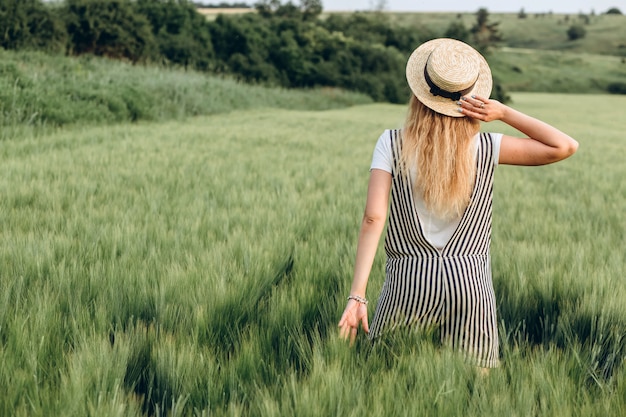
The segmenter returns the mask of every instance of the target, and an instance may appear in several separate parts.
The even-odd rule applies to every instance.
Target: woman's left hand
[[[338,325],[340,328],[340,336],[343,340],[350,338],[350,345],[352,346],[355,341],[359,324],[362,324],[363,329],[367,334],[369,332],[367,305],[351,299],[348,303]]]

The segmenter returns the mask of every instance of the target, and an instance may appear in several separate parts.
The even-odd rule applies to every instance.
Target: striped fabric
[[[494,367],[498,365],[498,340],[494,291],[492,283],[489,251],[491,231],[492,194],[494,166],[493,144],[489,134],[481,134],[477,154],[477,175],[470,203],[466,209],[457,228],[445,247],[437,249],[424,237],[412,195],[412,184],[398,170],[401,143],[399,130],[390,130],[394,161],[390,208],[385,247],[387,256],[386,277],[371,325],[370,337],[375,338],[400,326],[439,327],[442,342],[463,351],[472,362],[481,367]]]

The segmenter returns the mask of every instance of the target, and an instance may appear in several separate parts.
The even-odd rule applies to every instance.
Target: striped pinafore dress
[[[393,154],[391,199],[385,246],[387,256],[386,277],[376,308],[369,337],[374,338],[399,326],[439,327],[442,342],[464,352],[470,361],[481,367],[494,367],[498,365],[498,341],[495,300],[491,274],[490,255],[493,174],[495,165],[492,140],[488,134],[481,134],[477,151],[477,166],[476,179],[470,202],[451,238],[442,249],[435,248],[424,236],[413,198],[412,184],[398,171],[401,136],[398,130],[390,130]]]

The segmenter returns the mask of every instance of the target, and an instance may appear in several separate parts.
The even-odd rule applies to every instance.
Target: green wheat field
[[[457,353],[438,345],[430,335],[392,334],[373,346],[361,335],[352,349],[338,338],[337,323],[348,295],[373,146],[383,129],[402,125],[405,107],[374,104],[322,111],[251,109],[189,119],[102,126],[72,126],[35,133],[26,129],[3,139],[0,150],[0,416],[626,416],[626,259],[626,142],[623,120],[626,98],[616,96],[513,93],[513,106],[563,128],[580,142],[578,154],[558,164],[537,168],[501,166],[496,171],[492,265],[499,312],[502,365],[483,377]],[[382,242],[368,288],[370,319],[385,275]],[[496,122],[483,130],[513,132]]]

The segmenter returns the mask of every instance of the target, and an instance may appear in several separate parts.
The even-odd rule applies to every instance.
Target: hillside
[[[503,38],[502,46],[512,48],[526,48],[544,50],[556,50],[564,52],[610,55],[626,57],[626,15],[589,15],[537,14],[528,14],[526,18],[520,19],[517,13],[494,13],[489,15],[490,22],[497,23]],[[476,20],[474,13],[457,14],[453,13],[389,13],[389,19],[401,25],[430,29],[435,36],[442,36],[451,21],[460,20],[469,30]],[[578,24],[584,27],[586,34],[583,38],[575,41],[568,40],[567,29],[574,24]]]
[[[489,13],[489,23],[496,24],[503,41],[491,50],[487,57],[492,67],[494,75],[505,91],[579,93],[606,93],[610,86],[620,85],[619,91],[625,90],[626,68],[626,15],[591,14],[587,15],[570,15],[546,13],[538,14],[528,13],[525,18],[520,18],[518,13]],[[381,27],[408,28],[411,35],[419,34],[412,42],[418,43],[425,39],[444,36],[452,23],[460,23],[469,31],[476,22],[476,13],[392,13],[358,12],[362,19],[348,19],[356,13],[328,12],[321,15],[321,20],[329,20],[340,15],[348,23],[343,33],[347,36],[358,31],[353,28],[366,21],[375,22],[371,27],[371,32],[361,33],[366,38],[373,31],[380,30],[378,38],[374,35],[370,43],[376,41],[390,42],[389,38],[385,39]],[[568,39],[567,30],[573,25],[580,25],[585,31],[585,36],[574,41]],[[210,21],[220,13],[220,9],[205,9],[204,13]],[[402,50],[398,60],[404,62],[406,51]],[[412,43],[405,42],[405,50],[413,49]],[[408,35],[399,31],[398,39]]]
[[[183,119],[191,116],[224,113],[234,110],[269,107],[308,110],[324,110],[372,102],[370,98],[363,94],[328,88],[297,90],[246,84],[227,77],[218,77],[195,71],[157,66],[143,66],[94,56],[70,57],[29,51],[17,52],[0,50],[0,126],[5,128],[0,133],[0,139],[12,136],[14,132],[6,127],[21,128],[75,124],[103,124],[147,120],[161,121],[175,119]]]
[[[499,14],[489,14],[489,21],[497,24],[504,41],[487,56],[495,78],[499,80],[506,91],[578,93],[606,93],[609,85],[615,83],[623,83],[626,78],[626,15],[603,15],[587,16],[589,24],[585,24],[585,16],[554,14],[528,14],[526,18],[520,19],[517,13]],[[406,13],[384,13],[385,17],[395,24],[430,32],[431,37],[442,37],[451,22],[459,20],[469,30],[476,20],[475,13]],[[566,31],[571,24],[582,24],[586,31],[586,36],[575,41],[568,40]]]
[[[154,33],[141,35],[118,26],[123,16],[108,16],[105,20],[117,36],[101,36],[95,31],[79,32],[73,19],[80,19],[86,25],[90,19],[76,12],[70,17],[60,14],[61,9],[41,7],[40,11],[58,19],[57,47],[39,45],[44,32],[35,25],[30,37],[13,33],[12,42],[0,48],[0,126],[55,126],[77,123],[109,123],[144,120],[162,120],[255,107],[277,107],[307,109],[324,109],[373,101],[404,104],[409,94],[404,77],[405,57],[422,41],[444,35],[453,21],[469,30],[477,19],[474,13],[396,13],[322,14],[321,18],[275,14],[264,16],[253,13],[215,18],[215,14],[205,18],[197,14],[193,6],[175,8],[184,18],[167,23],[159,13],[175,3],[158,3],[162,9],[134,9],[139,3],[127,2],[126,16],[132,24],[139,12]],[[626,91],[626,17],[619,15],[528,15],[524,20],[514,13],[489,15],[489,22],[497,25],[503,41],[487,55],[497,83],[507,92],[601,93]],[[566,28],[573,23],[583,25],[586,35],[575,41],[568,40]],[[92,35],[97,48],[74,42]],[[24,52],[38,45],[48,52]],[[495,88],[493,98],[506,99],[505,95]],[[113,57],[116,61],[93,57],[93,55]],[[81,57],[67,57],[65,50]]]
[[[527,13],[525,18],[520,18],[519,13],[490,13],[490,21],[498,23],[504,38],[501,46],[512,48],[526,48],[544,50],[555,50],[579,53],[626,56],[626,16],[613,14],[588,14],[572,15],[547,13]],[[428,28],[434,36],[442,36],[450,22],[460,20],[469,29],[475,22],[475,13],[455,13],[389,12],[383,14],[391,21],[400,25],[423,29]],[[198,8],[198,11],[209,19],[213,19],[220,14],[230,15],[254,12],[254,9],[229,8]],[[582,25],[587,33],[585,37],[576,41],[569,41],[566,32],[572,24]],[[321,17],[326,18],[332,14],[343,15],[351,14],[344,12],[324,12]],[[358,12],[365,14],[374,14],[369,12]]]

